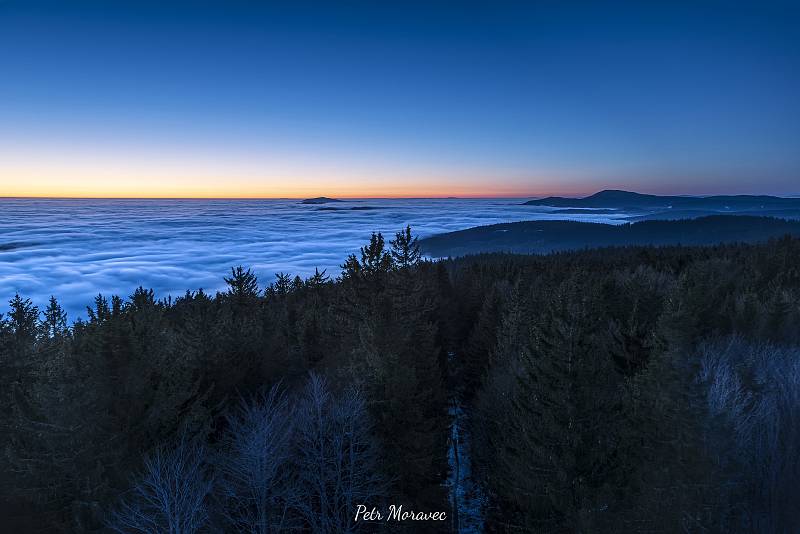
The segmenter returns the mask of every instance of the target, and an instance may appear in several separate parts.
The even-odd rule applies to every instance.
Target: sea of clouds
[[[388,237],[408,224],[420,237],[487,224],[537,219],[569,219],[602,222],[622,222],[624,215],[557,214],[548,208],[522,205],[520,199],[406,199],[356,200],[320,205],[305,205],[296,200],[115,200],[0,199],[0,314],[8,311],[5,303],[17,293],[44,307],[51,294],[57,297],[73,319],[86,316],[85,308],[97,294],[128,296],[140,285],[155,290],[158,297],[177,296],[201,288],[211,293],[222,288],[231,266],[242,265],[253,268],[263,287],[274,280],[274,273],[285,272],[306,276],[318,268],[335,277],[348,254],[357,252],[375,230]]]

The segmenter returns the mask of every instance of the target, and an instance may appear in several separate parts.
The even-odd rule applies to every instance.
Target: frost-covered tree
[[[800,483],[800,348],[748,342],[736,336],[721,340],[703,344],[700,349],[701,359],[700,379],[707,385],[707,403],[709,415],[723,420],[729,429],[734,445],[729,461],[734,464],[738,476],[734,480],[740,488],[742,528],[758,532],[800,532],[800,513],[796,504],[797,488]]]
[[[242,401],[237,409],[227,416],[228,431],[221,448],[217,465],[220,477],[218,488],[222,508],[221,512],[232,531],[262,534],[282,531],[289,527],[290,511],[296,502],[296,492],[289,467],[290,452],[289,448],[292,427],[288,414],[286,397],[277,386],[249,401]]]
[[[212,489],[213,483],[206,465],[205,450],[203,445],[182,433],[176,444],[171,447],[162,446],[146,457],[143,472],[108,520],[107,525],[113,531],[126,534],[189,534],[201,531],[209,522],[208,497]]]
[[[358,504],[370,505],[384,494],[386,487],[379,474],[378,453],[372,438],[365,404],[360,394],[351,388],[338,397],[332,395],[325,380],[312,373],[296,410],[296,448],[300,498],[300,511],[311,531],[322,534],[357,532],[370,526],[354,522],[354,513]]]

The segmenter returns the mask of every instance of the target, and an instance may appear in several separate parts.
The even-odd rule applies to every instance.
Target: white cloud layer
[[[481,225],[535,219],[569,219],[605,222],[619,221],[624,215],[565,215],[550,213],[548,208],[522,205],[519,199],[451,199],[355,200],[321,206],[300,204],[298,200],[100,200],[0,199],[0,312],[7,312],[6,302],[18,292],[43,307],[50,295],[56,295],[73,320],[82,316],[96,294],[129,296],[138,285],[154,289],[158,297],[175,296],[200,288],[212,293],[224,286],[223,278],[232,266],[241,265],[253,268],[263,286],[272,281],[276,271],[307,276],[317,267],[336,277],[342,262],[368,240],[372,231],[382,231],[387,238],[409,223],[420,237]]]

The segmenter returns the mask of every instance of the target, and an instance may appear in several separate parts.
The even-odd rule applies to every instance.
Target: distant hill
[[[625,210],[709,210],[715,212],[739,212],[744,211],[759,212],[763,210],[795,208],[800,210],[800,198],[789,198],[761,195],[732,195],[699,197],[689,196],[664,196],[643,194],[618,190],[605,190],[584,198],[549,197],[527,201],[524,205],[547,206],[562,208],[599,208]]]
[[[317,211],[366,211],[384,209],[380,207],[370,206],[363,206],[341,207],[334,207],[327,206],[323,207],[317,208]]]
[[[728,242],[757,242],[788,234],[800,236],[800,221],[790,221],[776,218],[732,215],[716,215],[694,219],[674,220],[656,220],[616,225],[570,221],[531,221],[490,225],[436,235],[420,241],[422,252],[431,257],[451,257],[488,252],[543,253],[566,250],[612,246],[643,245],[707,245]]]
[[[335,202],[342,202],[341,200],[327,197],[316,197],[314,198],[310,198],[302,200],[300,204],[323,204]]]

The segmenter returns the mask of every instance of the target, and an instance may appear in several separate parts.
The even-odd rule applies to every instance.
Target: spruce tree
[[[43,318],[41,322],[41,332],[46,338],[54,340],[64,336],[68,332],[67,319],[67,315],[54,296],[51,296],[47,307],[43,313]]]
[[[515,411],[496,465],[500,484],[497,490],[519,511],[518,520],[525,529],[588,532],[598,528],[605,521],[613,504],[614,481],[619,475],[617,463],[619,426],[617,415],[619,378],[610,356],[598,341],[599,325],[589,296],[573,281],[567,281],[554,295],[540,319],[533,324],[529,344],[522,352],[516,392],[512,404]]]
[[[391,254],[394,264],[397,269],[407,269],[417,265],[421,257],[417,236],[412,236],[410,225],[403,230],[396,233],[395,239],[390,242],[391,248]]]

